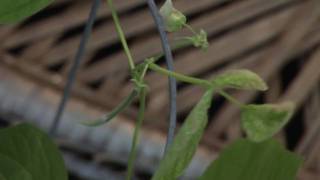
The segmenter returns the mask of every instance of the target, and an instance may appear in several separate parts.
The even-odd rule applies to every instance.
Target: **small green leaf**
[[[270,139],[270,140],[259,143],[252,142],[244,139],[240,139],[235,142],[226,148],[219,156],[216,160],[211,163],[211,164],[204,173],[198,180],[291,180],[295,179],[298,170],[303,160],[298,156],[284,149],[277,141]]]
[[[15,161],[1,154],[0,155],[0,180],[32,180],[32,178],[31,174],[27,171],[20,165]]]
[[[46,134],[34,127],[28,124],[22,124],[1,130],[0,131],[0,154],[4,155],[12,160],[16,162],[32,175],[32,180],[67,180],[67,175],[63,160],[57,148],[54,144],[49,138]]]
[[[36,13],[50,4],[54,0],[1,0],[0,3],[0,24],[15,23]]]
[[[265,82],[256,74],[248,70],[232,70],[217,76],[212,82],[218,87],[223,88],[232,88],[250,90],[254,89],[255,90],[259,90],[264,91],[268,89],[268,88]]]
[[[204,95],[188,116],[176,136],[173,143],[169,148],[153,177],[152,180],[173,180],[177,178],[182,174],[189,164],[196,150],[205,128],[207,124],[208,118],[207,111],[211,104],[212,100],[213,89],[209,89]]]
[[[173,7],[172,1],[170,0],[166,0],[166,1],[162,7],[160,9],[160,13],[164,20],[165,25],[168,32],[174,32],[179,30],[183,28],[183,27],[186,23],[187,19],[185,15]]]
[[[265,140],[271,137],[281,129],[289,120],[293,114],[294,110],[294,104],[289,102],[285,102],[287,103],[277,104],[251,105],[248,105],[242,108],[241,117],[241,123],[242,127],[245,131],[249,139],[253,141],[258,142]]]

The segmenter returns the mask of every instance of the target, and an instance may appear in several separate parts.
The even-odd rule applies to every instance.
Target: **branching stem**
[[[197,78],[188,76],[178,73],[170,71],[157,65],[153,63],[150,63],[148,67],[154,71],[167,76],[171,76],[175,78],[179,81],[180,81],[196,85],[198,85],[205,88],[210,88],[215,87],[215,84],[207,80]],[[244,107],[244,104],[239,101],[235,98],[230,95],[224,91],[223,90],[219,90],[218,93],[232,103],[240,107]]]

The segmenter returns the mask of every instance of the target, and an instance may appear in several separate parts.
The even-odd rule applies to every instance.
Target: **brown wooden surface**
[[[303,173],[304,178],[309,177],[320,177],[314,174],[320,170],[320,160],[319,105],[320,58],[319,51],[320,35],[319,30],[320,4],[318,0],[200,0],[196,2],[192,0],[180,0],[175,2],[176,7],[189,15],[189,24],[197,29],[204,28],[209,34],[210,46],[207,52],[192,48],[186,48],[175,52],[175,67],[178,72],[208,79],[223,71],[238,68],[248,68],[262,76],[268,83],[270,87],[269,91],[264,93],[231,91],[233,95],[243,102],[264,102],[269,103],[290,100],[297,104],[297,111],[293,124],[299,121],[303,123],[303,131],[295,140],[296,144],[292,149],[304,155],[308,160],[306,166],[308,172]],[[0,65],[28,78],[37,84],[51,88],[60,92],[64,85],[66,75],[79,43],[79,39],[89,10],[90,0],[75,1],[65,0],[59,0],[35,17],[18,24],[0,27]],[[99,11],[99,16],[89,43],[73,92],[74,97],[97,108],[109,111],[130,92],[132,85],[128,79],[129,75],[127,61],[114,27],[108,7],[104,2]],[[160,52],[161,48],[159,38],[151,17],[143,0],[116,0],[115,5],[120,15],[121,22],[130,46],[135,62],[142,62],[145,58]],[[243,135],[239,128],[239,109],[216,96],[214,101],[215,109],[210,117],[210,123],[203,139],[203,144],[206,148],[218,150],[227,143]],[[165,135],[167,127],[168,101],[167,78],[153,72],[146,75],[146,80],[150,87],[148,101],[146,127],[160,132]],[[179,84],[178,101],[179,122],[193,106],[201,96],[202,92],[200,88],[189,85]],[[129,119],[134,120],[137,113],[137,106],[132,106],[124,114]],[[276,136],[284,142],[288,139],[291,126],[285,131]],[[191,34],[184,29],[181,33],[170,34],[170,39],[172,43],[174,37]],[[163,60],[159,64],[164,66]],[[297,116],[304,119],[297,120]]]

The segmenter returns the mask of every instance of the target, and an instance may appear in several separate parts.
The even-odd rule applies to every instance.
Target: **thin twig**
[[[173,58],[168,39],[167,35],[165,31],[165,28],[163,20],[160,15],[157,7],[154,1],[155,0],[147,0],[148,5],[151,13],[156,25],[159,32],[162,44],[162,47],[165,54],[166,62],[169,71],[174,71],[173,62]],[[172,143],[173,142],[176,125],[177,111],[176,104],[177,90],[177,86],[176,79],[172,77],[169,77],[169,88],[170,94],[169,92],[170,104],[169,127],[166,145],[165,148],[165,152],[166,152],[168,148]]]
[[[50,128],[50,135],[54,135],[58,127],[65,108],[67,102],[69,98],[71,92],[72,86],[74,82],[76,77],[77,71],[81,63],[81,61],[85,51],[86,45],[90,36],[94,22],[96,17],[97,11],[102,1],[98,0],[94,0],[91,9],[88,20],[85,27],[84,32],[81,38],[81,41],[71,68],[68,74],[68,76],[66,84],[64,89],[62,98],[60,102],[57,110],[52,124]]]

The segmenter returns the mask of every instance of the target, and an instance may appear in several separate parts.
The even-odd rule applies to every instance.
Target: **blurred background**
[[[185,74],[208,79],[220,72],[231,69],[246,68],[255,72],[268,82],[270,89],[264,93],[254,92],[229,91],[244,103],[274,103],[289,100],[297,103],[297,110],[294,117],[282,132],[275,137],[290,149],[302,155],[306,160],[299,174],[299,180],[311,180],[320,179],[320,51],[320,28],[319,24],[320,10],[320,0],[174,0],[176,8],[188,15],[189,24],[196,29],[202,28],[208,32],[210,46],[207,53],[189,46],[174,52],[175,71]],[[124,175],[138,106],[134,104],[109,124],[96,128],[80,126],[79,121],[93,119],[111,110],[129,93],[132,87],[126,58],[116,33],[109,9],[104,1],[100,8],[96,22],[67,107],[56,135],[55,140],[61,148],[72,179],[124,179]],[[49,130],[58,105],[70,66],[76,52],[91,5],[91,0],[56,0],[53,4],[41,12],[19,24],[4,26],[0,26],[0,124],[4,127],[16,122],[23,121],[31,122],[45,130]],[[149,179],[157,166],[162,156],[168,125],[168,95],[167,78],[150,71],[146,77],[149,88],[146,117],[139,147],[135,175],[135,179]],[[216,95],[209,113],[209,124],[195,158],[182,179],[195,179],[226,145],[243,135],[239,126],[239,109]],[[161,52],[161,44],[154,24],[144,0],[115,0],[114,2],[136,63],[142,62],[145,58]],[[201,89],[184,83],[178,83],[178,120],[180,125],[202,94]],[[169,35],[172,42],[176,36],[191,35],[187,30]],[[158,64],[165,66],[163,58]]]

